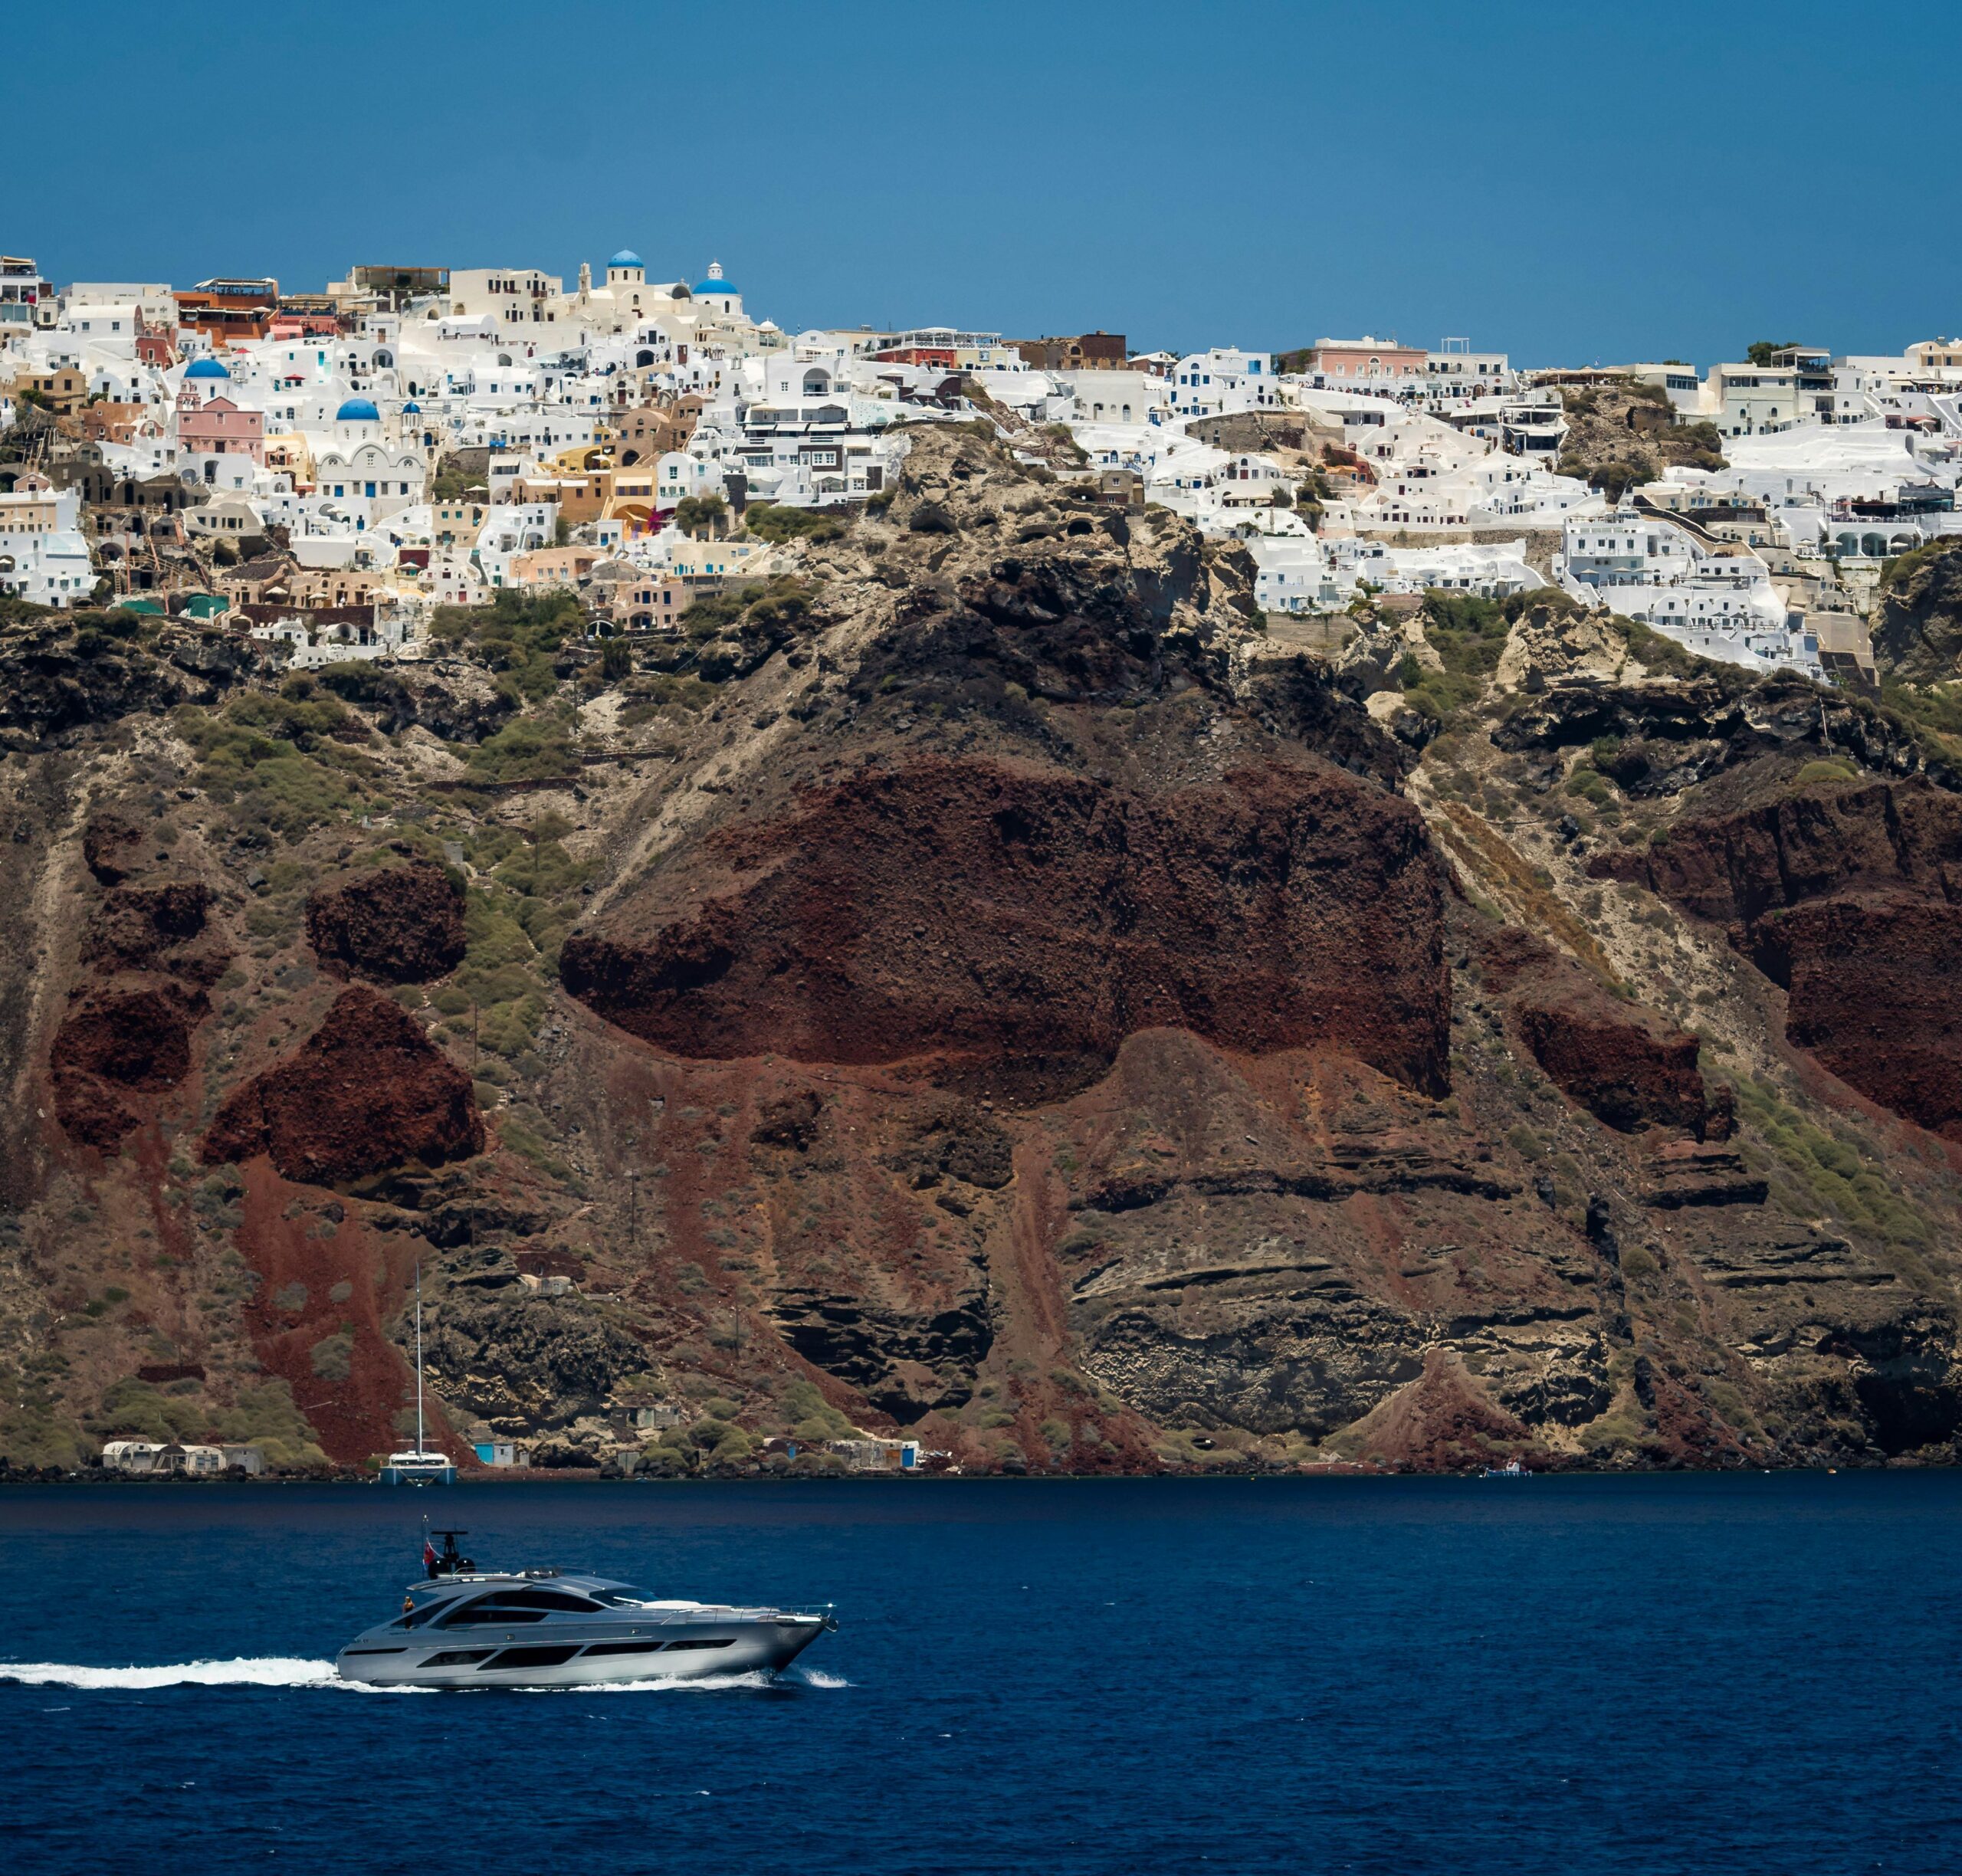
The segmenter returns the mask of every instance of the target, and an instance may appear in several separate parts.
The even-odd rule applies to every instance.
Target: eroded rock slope
[[[0,965],[7,1082],[0,1229],[0,1447],[16,1464],[78,1462],[117,1430],[263,1438],[291,1463],[360,1464],[398,1441],[410,1405],[404,1304],[420,1264],[441,1438],[512,1435],[564,1467],[778,1468],[851,1428],[907,1429],[966,1468],[1017,1471],[1321,1464],[1641,1465],[1947,1461],[1962,1422],[1952,1241],[1962,1216],[1951,751],[1934,719],[1668,658],[1619,622],[1439,602],[1419,622],[1372,619],[1330,661],[1295,654],[1253,612],[1249,562],[1164,512],[1115,513],[971,428],[923,428],[887,504],[794,549],[767,585],[707,605],[615,680],[555,601],[441,616],[430,661],[288,678],[231,644],[153,624],[94,648],[57,621],[11,638],[0,874],[28,936]]]

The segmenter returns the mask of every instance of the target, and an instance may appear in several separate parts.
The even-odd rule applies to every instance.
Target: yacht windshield
[[[595,1600],[609,1607],[651,1607],[655,1605],[655,1599],[648,1592],[637,1589],[621,1588],[618,1589],[596,1589],[589,1592]]]
[[[444,1621],[444,1627],[481,1623],[498,1624],[540,1622],[553,1614],[595,1613],[599,1605],[581,1596],[550,1589],[523,1588],[499,1590],[467,1604]]]

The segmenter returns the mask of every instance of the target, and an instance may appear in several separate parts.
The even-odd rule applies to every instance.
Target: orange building
[[[172,295],[179,310],[179,323],[202,331],[218,339],[266,338],[279,310],[278,284],[275,279],[218,279],[202,282],[194,289],[178,290]]]

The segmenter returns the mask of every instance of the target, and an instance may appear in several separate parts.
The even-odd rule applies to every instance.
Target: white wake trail
[[[339,1678],[332,1661],[285,1658],[254,1658],[143,1666],[106,1667],[51,1662],[0,1663],[0,1683],[87,1691],[143,1691],[180,1686],[251,1687],[278,1688],[330,1687],[355,1693],[428,1693],[437,1690],[421,1687],[381,1687]],[[843,1688],[853,1684],[842,1678],[803,1667],[774,1677],[765,1671],[689,1678],[651,1677],[643,1680],[556,1688],[473,1690],[481,1691],[532,1691],[557,1693],[711,1692],[800,1684],[816,1688]]]
[[[805,1667],[797,1667],[789,1671],[787,1678],[801,1680],[813,1687],[822,1689],[839,1689],[850,1687],[855,1684],[843,1677],[829,1674],[822,1670]]]
[[[84,1690],[143,1690],[179,1685],[301,1687],[349,1684],[338,1681],[332,1661],[281,1658],[256,1658],[143,1666],[99,1667],[61,1663],[0,1663],[0,1680],[25,1685],[63,1687]]]

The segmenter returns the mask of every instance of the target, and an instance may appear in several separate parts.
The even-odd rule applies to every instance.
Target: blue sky
[[[1962,326],[1962,173],[1952,139],[1962,6],[1559,0],[1347,4],[883,4],[424,5],[175,8],[105,2],[17,8],[0,89],[12,154],[0,241],[61,280],[274,273],[292,290],[315,290],[356,261],[543,267],[567,277],[626,244],[661,277],[694,277],[719,257],[754,314],[783,324],[956,323],[1019,335],[1105,327],[1142,346],[1285,346],[1367,330],[1428,346],[1452,333],[1531,363],[1733,356],[1759,336],[1878,352]]]

